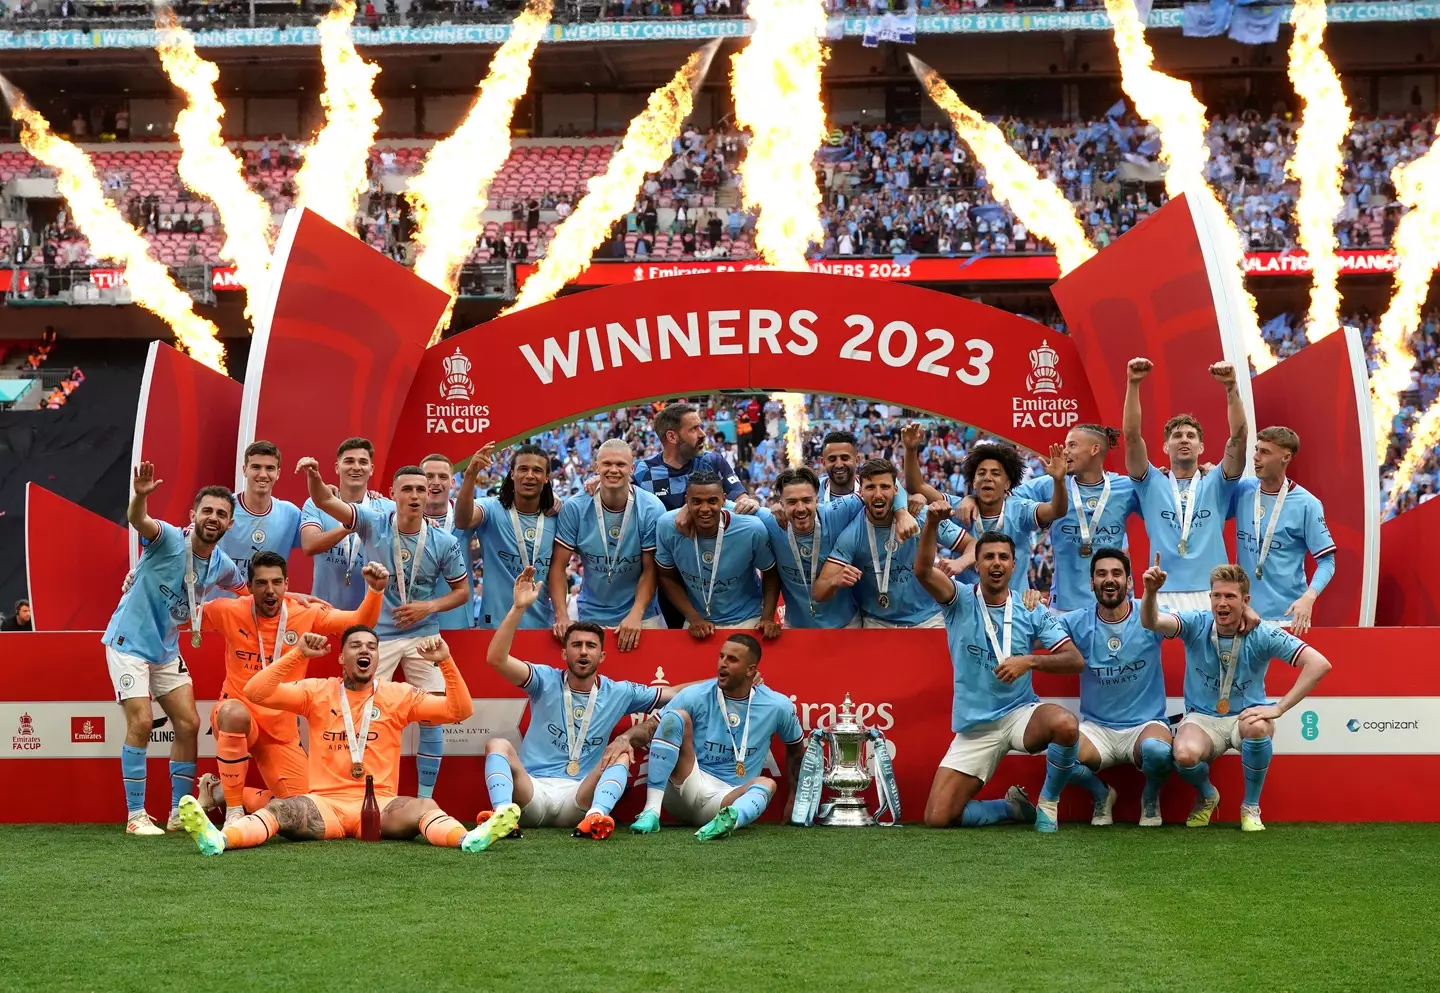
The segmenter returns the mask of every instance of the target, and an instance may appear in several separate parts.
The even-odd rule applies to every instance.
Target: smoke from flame
[[[174,126],[183,151],[178,164],[179,176],[191,190],[215,204],[226,236],[218,254],[235,265],[237,278],[246,290],[245,317],[253,319],[254,308],[264,292],[271,255],[269,239],[272,217],[268,203],[246,183],[243,162],[226,147],[220,131],[225,110],[214,92],[219,67],[196,54],[192,33],[179,27],[171,7],[157,7],[158,54],[167,77],[187,95],[187,106],[179,112]]]
[[[510,37],[496,52],[473,106],[456,131],[433,147],[418,175],[411,180],[407,194],[415,211],[416,274],[451,295],[451,302],[432,335],[431,344],[437,343],[453,309],[459,270],[479,237],[490,184],[506,162],[511,148],[511,123],[515,106],[528,88],[534,52],[552,17],[552,0],[531,0],[513,22]]]
[[[1210,152],[1205,142],[1206,108],[1195,97],[1190,84],[1153,69],[1154,54],[1145,38],[1145,29],[1131,0],[1104,0],[1113,25],[1113,35],[1122,71],[1122,89],[1132,100],[1138,113],[1157,127],[1161,143],[1160,157],[1167,167],[1165,179],[1167,191],[1172,197],[1182,194],[1229,219],[1229,215],[1205,179],[1204,168]],[[1222,278],[1230,283],[1230,296],[1243,302],[1248,314],[1239,327],[1248,356],[1257,372],[1263,372],[1277,364],[1274,354],[1259,332],[1254,300],[1243,283],[1244,247],[1232,221],[1229,226],[1232,237],[1221,239]]]
[[[85,235],[97,257],[114,259],[122,266],[135,303],[160,317],[173,329],[179,347],[204,365],[223,373],[226,369],[223,347],[218,340],[215,326],[194,312],[192,298],[175,284],[165,267],[151,256],[143,236],[126,222],[116,207],[105,198],[103,187],[88,155],[75,145],[53,134],[45,117],[30,107],[21,92],[1,76],[0,91],[10,106],[11,116],[22,124],[21,144],[35,159],[57,171],[57,189],[64,198],[79,230]]]
[[[670,155],[672,144],[692,110],[694,93],[698,90],[718,46],[718,40],[693,54],[667,85],[652,92],[644,110],[631,121],[619,148],[611,159],[605,172],[589,180],[589,190],[569,217],[559,226],[544,258],[522,286],[515,303],[505,313],[524,309],[553,299],[560,289],[589,266],[595,249],[604,241],[616,219],[631,209],[645,176],[662,168]]]
[[[1312,267],[1312,285],[1307,334],[1311,341],[1319,340],[1338,330],[1340,305],[1338,243],[1333,226],[1345,206],[1342,190],[1343,162],[1342,147],[1351,127],[1350,113],[1339,77],[1322,48],[1326,23],[1325,0],[1295,0],[1290,20],[1295,31],[1289,54],[1289,77],[1304,106],[1293,155],[1287,163],[1287,172],[1300,183],[1296,209],[1300,246],[1308,254]]]
[[[1068,273],[1093,255],[1096,250],[1089,240],[1072,204],[1056,184],[1046,180],[1009,145],[1003,132],[963,102],[933,68],[911,55],[910,65],[932,99],[950,118],[958,138],[971,147],[998,199],[1006,202],[1032,233],[1054,245],[1061,275]]]
[[[382,108],[372,89],[381,67],[360,57],[350,36],[356,9],[355,0],[338,0],[319,24],[325,83],[320,100],[325,112],[324,126],[306,151],[304,163],[296,177],[297,205],[308,208],[343,230],[352,231],[359,197],[368,189],[366,163],[378,129],[378,121]]]

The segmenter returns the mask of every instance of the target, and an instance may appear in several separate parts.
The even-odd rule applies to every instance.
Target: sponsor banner
[[[753,28],[747,19],[721,20],[609,21],[552,25],[543,39],[548,42],[698,41],[748,36]],[[1104,10],[1053,11],[916,16],[916,33],[937,35],[1088,31],[1109,31],[1112,25]],[[509,24],[382,26],[376,31],[359,24],[352,29],[353,40],[360,47],[403,45],[499,45],[510,37]],[[94,30],[37,30],[0,32],[0,50],[149,49],[156,45],[156,31],[148,29],[102,29]],[[312,26],[269,27],[195,30],[197,47],[317,47],[319,42],[318,30]],[[1330,5],[1327,13],[1330,24],[1425,21],[1440,19],[1440,4],[1432,2],[1349,2]],[[1153,29],[1182,27],[1181,8],[1151,9],[1146,24]],[[867,17],[843,18],[843,37],[865,37]],[[1288,21],[1289,7],[1281,9],[1280,18]]]

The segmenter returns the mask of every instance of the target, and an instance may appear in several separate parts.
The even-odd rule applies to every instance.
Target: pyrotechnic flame
[[[808,412],[803,394],[777,392],[769,394],[769,399],[781,402],[783,406],[786,425],[786,448],[789,466],[795,468],[805,465],[804,454],[804,439],[809,429]]]
[[[0,91],[9,105],[12,118],[22,123],[21,144],[34,158],[57,171],[57,189],[64,198],[77,227],[89,241],[95,256],[114,259],[121,264],[135,303],[157,315],[173,329],[178,345],[201,363],[222,373],[226,371],[223,346],[218,342],[216,326],[194,313],[192,298],[175,284],[165,267],[149,255],[148,246],[141,234],[126,222],[116,207],[105,198],[102,184],[87,154],[75,145],[54,135],[46,118],[29,106],[22,93],[1,76]]]
[[[950,118],[958,138],[971,147],[998,199],[1005,201],[1032,233],[1054,245],[1062,277],[1096,253],[1073,207],[1056,184],[1047,181],[1009,145],[1003,132],[963,102],[933,68],[911,55],[909,63],[932,99]]]
[[[516,104],[528,88],[534,52],[552,17],[552,0],[530,0],[513,23],[509,39],[497,50],[471,110],[456,131],[433,147],[418,175],[411,180],[407,194],[415,211],[416,273],[451,296],[451,302],[431,338],[435,345],[449,321],[461,267],[480,234],[490,185],[511,152],[511,122]]]
[[[360,57],[352,40],[351,31],[356,9],[355,0],[337,0],[319,26],[325,85],[320,100],[325,112],[324,126],[306,151],[304,163],[296,177],[299,206],[309,208],[344,231],[353,230],[357,203],[368,188],[365,164],[377,132],[381,106],[372,89],[381,67]]]
[[[1435,269],[1440,265],[1440,141],[1435,141],[1424,156],[1391,171],[1398,201],[1410,207],[1397,225],[1392,240],[1398,261],[1390,304],[1381,318],[1375,341],[1378,366],[1371,378],[1372,406],[1377,437],[1377,455],[1383,460],[1386,455],[1392,423],[1400,405],[1400,394],[1409,388],[1415,359],[1409,340],[1420,325],[1422,310]],[[1440,403],[1432,403],[1416,426],[1410,445],[1397,471],[1390,495],[1393,504],[1440,437]]]
[[[175,126],[182,152],[178,165],[179,175],[190,189],[216,204],[225,236],[219,255],[235,264],[237,278],[246,290],[245,316],[252,319],[254,308],[264,292],[271,255],[269,236],[272,220],[270,207],[245,181],[243,162],[227,148],[220,133],[224,110],[214,91],[219,67],[197,55],[192,34],[177,25],[172,8],[157,5],[156,24],[159,37],[157,48],[166,76],[187,95],[187,106],[178,115]]]
[[[813,166],[815,152],[827,135],[824,106],[821,97],[821,73],[827,54],[819,39],[823,35],[828,17],[822,0],[751,0],[747,13],[755,28],[746,46],[733,57],[731,80],[736,122],[752,134],[741,171],[744,208],[759,211],[755,233],[755,244],[769,265],[796,272],[807,269],[805,253],[809,243],[822,237],[819,215],[821,196]]]
[[[1295,32],[1289,52],[1289,77],[1304,106],[1294,152],[1287,165],[1287,172],[1300,183],[1296,207],[1300,247],[1305,250],[1312,264],[1312,285],[1307,334],[1311,341],[1319,340],[1338,330],[1340,304],[1338,243],[1333,226],[1344,207],[1342,188],[1343,164],[1342,147],[1351,127],[1350,113],[1338,75],[1322,48],[1326,22],[1325,0],[1295,0],[1290,20]]]
[[[703,80],[719,44],[718,40],[693,53],[669,83],[651,93],[645,109],[631,121],[621,145],[611,159],[605,172],[589,180],[589,189],[570,216],[559,226],[544,258],[526,280],[514,305],[505,312],[524,309],[553,299],[560,289],[589,266],[595,249],[604,241],[616,219],[630,210],[646,175],[661,170],[671,153],[672,144],[692,110],[693,98]]]
[[[1190,84],[1153,69],[1154,54],[1145,38],[1145,29],[1136,12],[1132,0],[1104,0],[1113,25],[1113,35],[1122,71],[1122,88],[1135,105],[1137,112],[1157,127],[1161,143],[1160,159],[1167,165],[1165,183],[1171,197],[1182,194],[1225,217],[1232,237],[1221,239],[1222,277],[1231,282],[1231,296],[1243,302],[1248,313],[1240,328],[1247,353],[1257,372],[1263,372],[1277,364],[1274,353],[1260,334],[1254,301],[1243,282],[1244,246],[1228,214],[1204,177],[1204,168],[1210,152],[1205,142],[1206,108],[1195,97]]]

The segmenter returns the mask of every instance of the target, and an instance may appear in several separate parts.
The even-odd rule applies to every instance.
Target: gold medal
[[[1088,542],[1082,542],[1079,547],[1079,553],[1081,557],[1090,557],[1092,553],[1092,545]]]
[[[1263,568],[1257,564],[1255,572],[1255,578],[1258,580],[1263,578]]]
[[[571,759],[566,766],[566,771],[567,775],[573,777],[578,775],[580,771],[580,764],[577,760]]]
[[[191,643],[193,647],[200,647],[202,643],[202,637],[200,632],[197,630],[192,632],[191,637]]]
[[[746,774],[746,769],[743,761],[737,761],[735,767],[736,775],[743,778]]]
[[[882,610],[889,609],[891,601],[888,592],[881,592],[878,596],[878,605]]]
[[[1222,699],[1217,702],[1216,709],[1221,716],[1228,714],[1230,707],[1229,699]]]
[[[1183,557],[1187,554],[1187,542],[1185,539],[1181,539],[1178,544],[1178,554]]]
[[[352,778],[357,779],[357,780],[363,778],[364,774],[363,764],[360,762],[353,762],[350,771]]]

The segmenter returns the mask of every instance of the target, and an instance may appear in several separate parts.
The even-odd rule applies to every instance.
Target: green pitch
[[[477,857],[416,843],[282,843],[203,859],[185,836],[127,839],[118,827],[0,827],[0,990],[358,991],[389,990],[623,991],[636,990],[825,991],[1071,989],[1304,991],[1420,988],[1435,979],[1438,953],[1432,919],[1440,900],[1440,826],[1271,826],[1263,835],[1242,836],[1234,825],[1142,831],[1130,825],[1099,829],[1067,824],[1051,838],[1013,827],[970,831],[749,829],[731,839],[701,845],[679,828],[641,839],[619,832],[605,843],[572,840],[565,831],[533,831]]]

